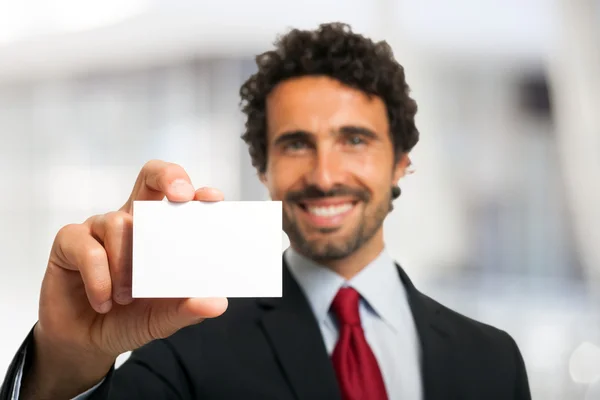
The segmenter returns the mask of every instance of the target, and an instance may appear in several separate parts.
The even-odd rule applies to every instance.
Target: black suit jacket
[[[334,400],[340,397],[333,368],[327,353],[318,324],[300,287],[285,266],[282,298],[256,299],[231,299],[229,307],[223,316],[181,330],[167,339],[155,341],[133,352],[131,356],[119,369],[111,371],[102,385],[94,393],[90,399],[132,400],[137,399],[186,399]],[[398,265],[399,277],[405,286],[421,343],[423,391],[425,400],[487,400],[530,399],[530,392],[524,363],[515,341],[506,333],[463,316],[441,305],[418,291]],[[8,400],[15,374],[29,337],[11,365],[0,395],[0,400]]]

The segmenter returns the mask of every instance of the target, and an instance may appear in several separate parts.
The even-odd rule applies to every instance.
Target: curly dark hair
[[[419,140],[419,134],[414,119],[417,109],[416,103],[409,95],[410,90],[406,82],[404,69],[394,58],[392,50],[385,41],[375,43],[370,39],[353,32],[349,24],[339,23],[321,24],[317,30],[302,30],[294,29],[275,40],[275,49],[256,56],[257,71],[240,87],[241,107],[247,118],[242,138],[248,146],[253,165],[261,173],[265,172],[267,163],[266,116],[266,99],[273,88],[282,81],[290,78],[309,75],[321,75],[328,76],[370,95],[378,96],[383,100],[387,108],[391,135],[397,162],[402,153],[409,152]]]

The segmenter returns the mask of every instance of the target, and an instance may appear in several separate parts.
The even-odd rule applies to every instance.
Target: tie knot
[[[360,325],[359,304],[360,295],[355,289],[348,287],[340,289],[334,299],[331,306],[333,311],[336,315],[341,325]]]

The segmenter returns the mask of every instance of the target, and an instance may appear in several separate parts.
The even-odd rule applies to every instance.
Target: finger
[[[183,301],[179,306],[179,313],[183,318],[192,320],[200,318],[213,318],[222,315],[226,310],[228,306],[228,302],[227,298],[191,298]]]
[[[152,160],[144,165],[138,176],[130,197],[121,210],[131,214],[133,202],[137,200],[162,200],[166,196],[169,201],[178,202],[192,201],[195,194],[190,178],[182,167],[176,164],[158,160]]]
[[[111,297],[112,295],[112,285],[107,255],[101,244],[91,236],[88,225],[69,225],[61,229],[56,238],[55,245],[58,256],[62,261],[59,266],[75,271],[79,271],[83,282],[90,305],[99,313],[106,313],[111,309],[112,305]]]
[[[132,299],[131,293],[132,283],[132,250],[133,216],[124,212],[112,212],[95,218],[91,224],[91,230],[92,234],[104,247],[108,257],[110,274],[112,283],[112,299],[119,304],[126,305],[131,303]]]
[[[143,343],[156,339],[168,337],[177,331],[187,326],[201,322],[207,318],[214,318],[224,313],[228,305],[227,298],[196,298],[178,299],[170,298],[168,299],[141,299],[132,304],[134,309],[140,309],[133,314],[141,317],[142,325],[135,325],[142,328],[142,332],[147,333],[141,336],[140,341]]]
[[[224,201],[224,194],[220,190],[213,188],[208,187],[204,187],[196,190],[194,200],[201,201],[209,202]]]
[[[176,303],[171,303],[171,307],[165,309],[162,313],[158,312],[153,313],[155,318],[150,327],[151,334],[154,338],[161,337],[168,337],[178,330],[190,325],[196,324],[207,318],[214,318],[224,313],[228,306],[228,302],[226,298],[191,298],[187,299],[182,299]]]

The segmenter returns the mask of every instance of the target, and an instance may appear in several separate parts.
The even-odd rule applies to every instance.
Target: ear
[[[394,167],[393,180],[393,185],[397,185],[400,179],[407,174],[407,170],[411,165],[411,161],[408,153],[403,153],[398,161]]]
[[[264,173],[260,173],[258,174],[259,180],[260,180],[262,184],[266,186],[267,185],[267,181],[266,174]]]

